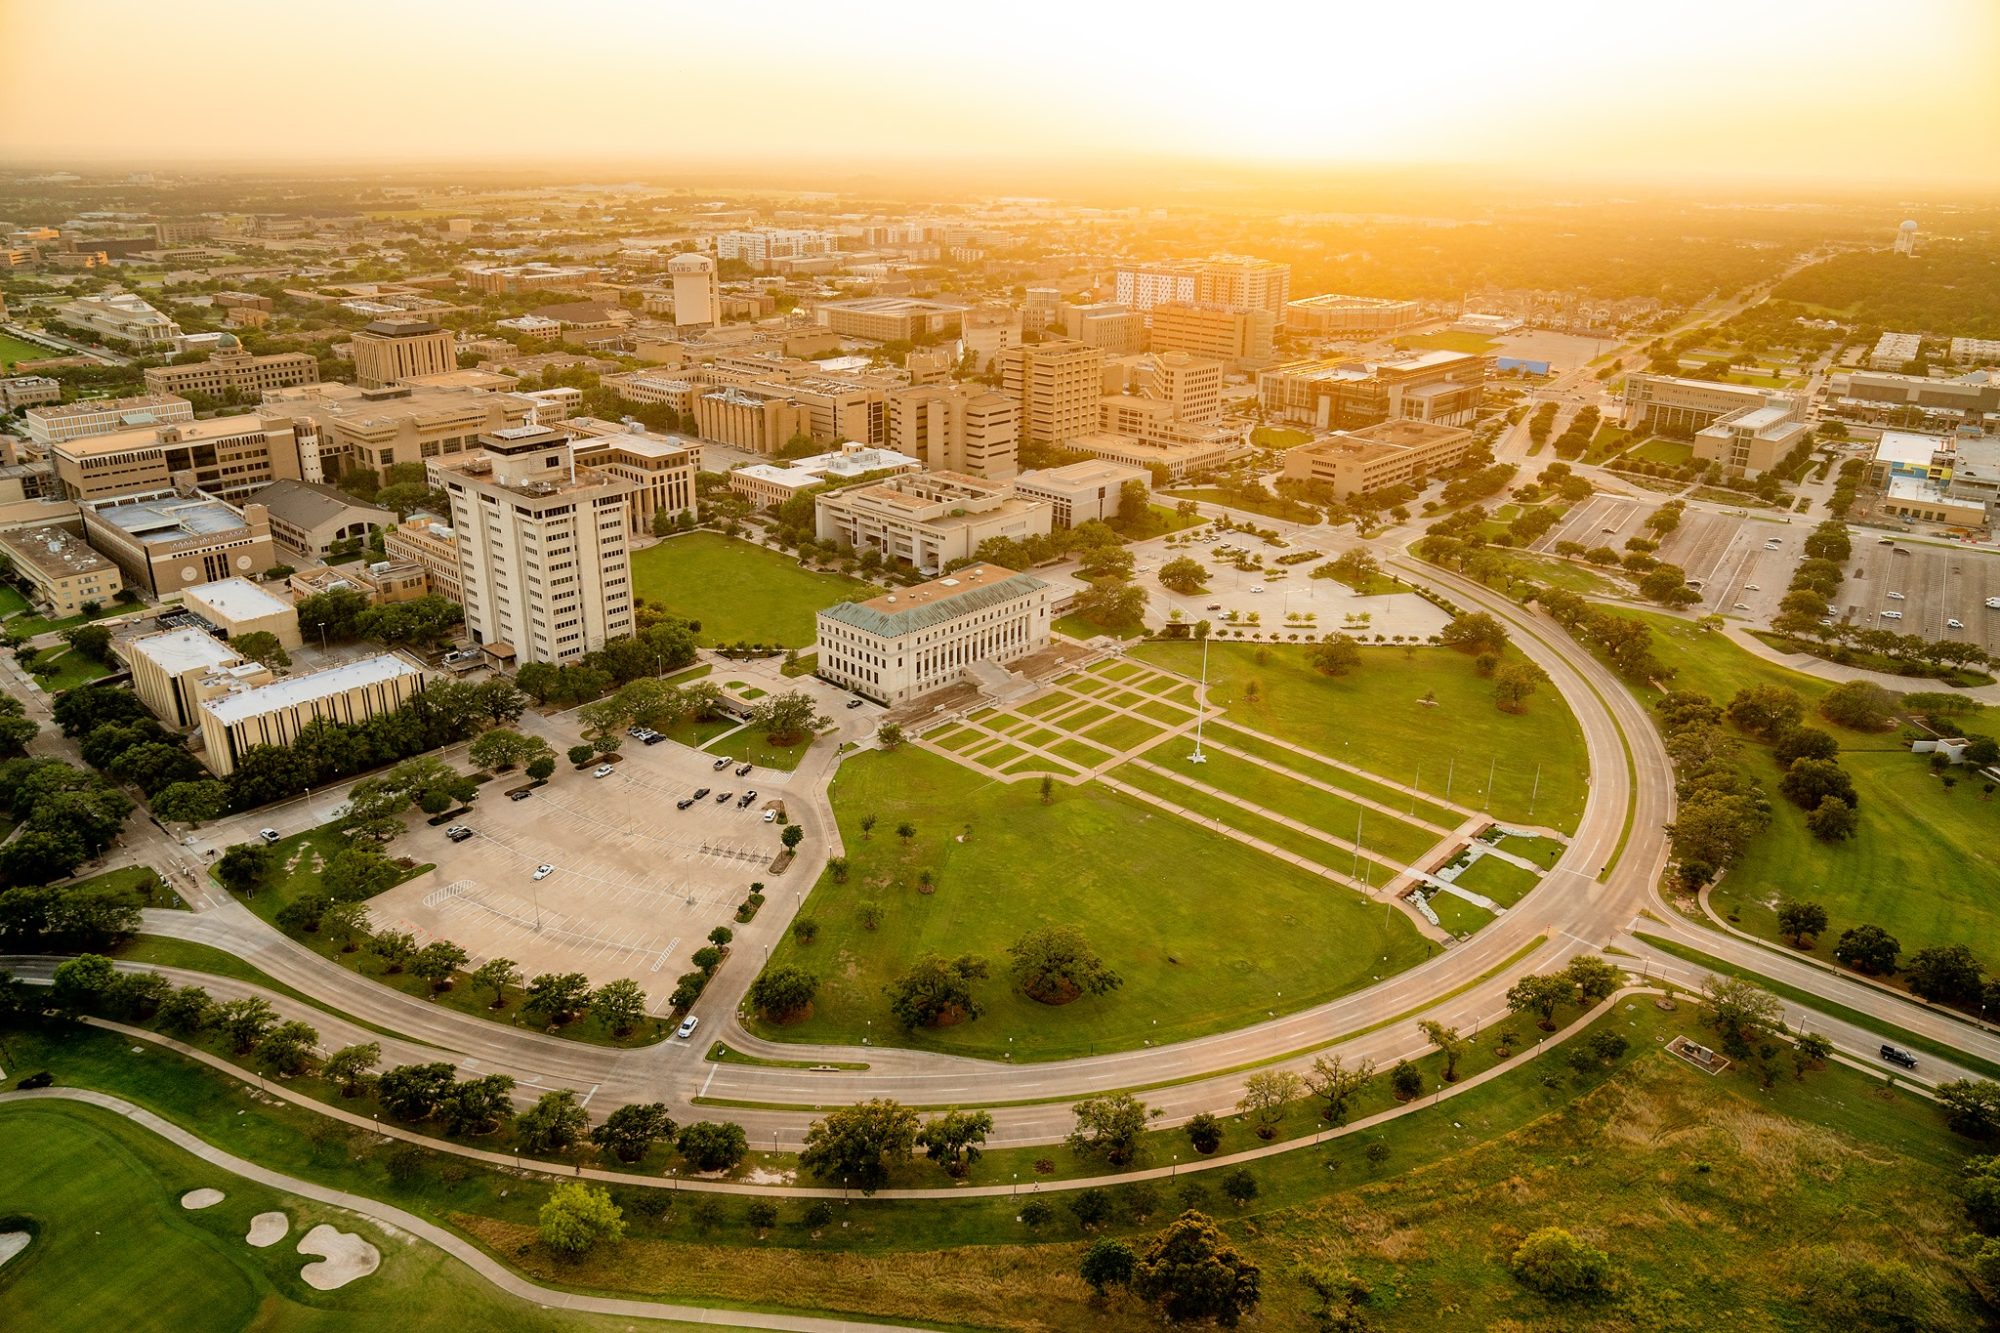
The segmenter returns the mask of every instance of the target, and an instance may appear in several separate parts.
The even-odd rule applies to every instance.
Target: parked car
[[[1883,1060],[1906,1069],[1914,1069],[1918,1066],[1915,1058],[1909,1051],[1884,1043],[1880,1048],[1880,1055]]]
[[[464,825],[454,825],[446,828],[446,837],[453,842],[462,842],[474,836],[474,831]]]
[[[698,1017],[689,1014],[678,1027],[676,1034],[679,1039],[686,1039],[691,1037],[697,1028],[699,1023]]]
[[[1963,622],[1955,618],[1948,618],[1946,622],[1947,629],[1959,630],[1965,628]]]
[[[1893,621],[1899,621],[1904,618],[1902,612],[1893,610],[1885,610],[1879,613],[1881,618]]]
[[[676,802],[676,809],[684,811],[694,804],[694,798],[682,798]]]
[[[642,738],[644,745],[651,746],[660,743],[667,738],[663,735],[656,732],[652,732]]]
[[[754,765],[747,763],[735,769],[735,774],[740,777],[749,775],[752,772]]]
[[[1903,592],[1897,591],[1891,591],[1886,594],[1888,599],[1900,601],[1906,600],[1906,596]]]
[[[725,791],[718,794],[715,798],[716,803],[721,804],[726,804],[733,798],[734,793]]]
[[[259,830],[258,836],[267,844],[275,843],[281,839],[279,832],[272,828],[267,827]]]
[[[531,790],[526,788],[521,788],[509,793],[509,800],[517,802],[528,799],[532,794]]]
[[[767,823],[772,823],[776,821],[778,813],[774,810],[766,810],[762,817],[762,822]]]
[[[532,875],[532,879],[536,881],[543,880],[553,873],[555,866],[545,863],[538,866]]]
[[[851,710],[862,707],[866,703],[864,699],[858,697],[849,700],[845,707]]]
[[[593,777],[600,779],[610,776],[614,771],[613,766],[607,763],[598,765],[593,771]]]
[[[696,789],[691,795],[694,800],[699,800],[707,797],[711,793],[711,788],[704,786]]]
[[[754,790],[748,790],[739,798],[738,802],[739,808],[746,808],[756,800],[758,793]]]
[[[712,764],[713,771],[720,771],[730,766],[733,761],[730,757],[725,756],[715,760]]]

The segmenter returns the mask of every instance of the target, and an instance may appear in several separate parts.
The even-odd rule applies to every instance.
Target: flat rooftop
[[[817,308],[885,314],[946,313],[962,313],[970,307],[912,297],[882,295],[821,302]]]
[[[1873,454],[1876,461],[1896,464],[1928,467],[1935,453],[1950,450],[1952,442],[1946,437],[1899,431],[1884,431]]]
[[[87,509],[88,516],[124,531],[136,540],[148,544],[170,542],[246,529],[247,525],[239,513],[221,501],[170,496],[146,499]]]
[[[59,577],[87,573],[112,568],[112,563],[89,546],[83,538],[59,527],[17,528],[0,533],[0,542],[18,559],[31,563],[46,574]]]
[[[59,452],[72,457],[91,456],[164,446],[162,431],[173,432],[175,444],[198,443],[266,432],[268,428],[260,414],[246,414],[205,420],[164,423],[150,417],[119,431],[68,441],[56,446]]]
[[[292,611],[292,603],[243,578],[237,577],[195,586],[185,590],[184,596],[197,599],[227,619],[241,621]]]
[[[178,676],[194,670],[214,670],[229,667],[243,660],[240,654],[207,632],[197,628],[183,628],[128,640],[120,647],[128,657],[143,656],[169,674]]]
[[[351,689],[384,683],[398,678],[423,675],[421,669],[395,654],[383,654],[316,672],[236,692],[203,704],[204,709],[226,725],[345,693]]]

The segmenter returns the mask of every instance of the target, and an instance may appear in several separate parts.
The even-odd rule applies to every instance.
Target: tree
[[[917,1112],[890,1099],[874,1099],[831,1112],[810,1124],[799,1159],[800,1167],[824,1180],[839,1179],[871,1194],[887,1182],[894,1167],[910,1159],[919,1124]]]
[[[1547,678],[1546,673],[1533,663],[1525,661],[1503,661],[1495,670],[1493,678],[1496,704],[1504,711],[1519,713],[1523,703]]]
[[[1102,995],[1120,986],[1123,980],[1104,963],[1076,928],[1069,926],[1049,926],[1030,931],[1010,946],[1010,974],[1016,987],[1030,998],[1046,1005],[1063,1005],[1083,995]]]
[[[556,1186],[538,1212],[538,1236],[544,1246],[567,1259],[578,1259],[600,1243],[617,1244],[624,1236],[622,1213],[605,1190],[577,1182],[567,1182]]]
[[[1975,1229],[1985,1235],[2000,1234],[2000,1157],[1980,1156],[1968,1160],[1962,1165],[1958,1183],[1958,1194]]]
[[[1038,788],[1040,803],[1045,806],[1052,804],[1054,792],[1054,781],[1052,776],[1044,774],[1039,781]]]
[[[275,860],[270,848],[262,843],[243,843],[230,846],[219,859],[216,866],[217,876],[224,887],[240,894],[247,894],[263,883],[269,875]]]
[[[1159,1305],[1170,1322],[1212,1319],[1224,1327],[1233,1327],[1257,1305],[1260,1295],[1260,1268],[1242,1255],[1206,1215],[1191,1210],[1163,1229],[1149,1243],[1135,1264],[1131,1286],[1141,1298]]]
[[[1879,926],[1864,924],[1843,931],[1836,943],[1835,957],[1863,975],[1892,975],[1897,971],[1900,943]]]
[[[1191,1117],[1185,1128],[1191,1145],[1196,1151],[1205,1155],[1211,1154],[1219,1148],[1223,1137],[1223,1123],[1217,1116],[1204,1112]]]
[[[1828,691],[1819,701],[1819,712],[1824,718],[1853,730],[1864,731],[1879,731],[1888,721],[1894,710],[1895,698],[1887,690],[1870,682],[1857,680],[1840,683]]]
[[[255,996],[222,1002],[216,1009],[215,1026],[228,1037],[236,1054],[249,1053],[277,1023],[276,1013],[267,1001]]]
[[[679,1153],[699,1172],[714,1172],[728,1170],[740,1162],[747,1150],[747,1138],[741,1125],[731,1122],[716,1122],[700,1121],[681,1127],[676,1143]]]
[[[1421,1095],[1424,1089],[1423,1074],[1417,1066],[1405,1060],[1397,1063],[1391,1070],[1390,1081],[1392,1091],[1399,1101],[1408,1102]]]
[[[1755,1039],[1779,1026],[1781,1021],[1781,1006],[1774,996],[1741,979],[1710,974],[1703,982],[1703,991],[1707,1022],[1716,1029],[1724,1052],[1740,1058],[1749,1054]]]
[[[244,657],[257,661],[277,671],[291,666],[292,660],[276,635],[268,631],[254,631],[233,637],[229,644]]]
[[[1573,998],[1575,994],[1574,984],[1559,974],[1549,975],[1531,974],[1521,978],[1507,992],[1506,1001],[1510,1010],[1517,1013],[1536,1015],[1540,1027],[1546,1031],[1554,1029],[1553,1016],[1556,1009]]]
[[[322,887],[327,896],[335,901],[361,901],[375,896],[394,886],[401,876],[401,870],[376,847],[357,843],[341,849],[330,858],[321,878]]]
[[[1443,1055],[1445,1062],[1443,1081],[1449,1083],[1456,1081],[1456,1065],[1470,1044],[1456,1028],[1448,1027],[1431,1019],[1418,1022],[1420,1030],[1429,1042]]]
[[[802,826],[797,824],[788,824],[781,834],[781,842],[787,851],[795,851],[804,839],[804,830]]]
[[[1983,967],[1969,947],[1961,944],[1926,947],[1913,953],[1904,965],[1905,978],[1910,990],[1922,998],[1939,1003],[1968,1004],[1977,1002],[1981,994]]]
[[[308,1067],[313,1049],[319,1040],[317,1030],[303,1021],[289,1021],[275,1026],[259,1040],[255,1053],[257,1061],[271,1074],[281,1077],[292,1077],[302,1072]]]
[[[1315,1328],[1321,1333],[1363,1333],[1373,1326],[1366,1313],[1372,1298],[1372,1290],[1366,1282],[1350,1273],[1321,1265],[1303,1265],[1296,1270],[1299,1282],[1314,1298],[1309,1312]]]
[[[1583,1004],[1592,1005],[1611,996],[1624,984],[1624,973],[1619,967],[1596,955],[1582,954],[1572,959],[1560,975],[1577,987],[1578,995]]]
[[[1255,1177],[1249,1170],[1240,1168],[1225,1175],[1222,1180],[1222,1189],[1225,1196],[1235,1203],[1239,1210],[1243,1205],[1257,1197],[1259,1193],[1259,1187]]]
[[[1238,1109],[1250,1114],[1255,1123],[1257,1136],[1268,1140],[1274,1136],[1276,1124],[1283,1118],[1285,1104],[1301,1096],[1305,1084],[1298,1075],[1285,1069],[1252,1074],[1246,1079],[1244,1094],[1237,1104]]]
[[[1805,701],[1797,692],[1783,685],[1761,684],[1743,688],[1734,695],[1727,706],[1726,714],[1730,722],[1742,729],[1763,738],[1773,739],[1787,729],[1795,726],[1804,715]]]
[[[570,747],[566,752],[566,756],[573,765],[579,768],[591,762],[597,756],[594,748],[586,743]]]
[[[1122,1165],[1132,1159],[1147,1122],[1157,1114],[1131,1094],[1115,1093],[1084,1099],[1071,1107],[1076,1119],[1075,1127],[1067,1137],[1068,1146],[1080,1155],[1101,1155],[1113,1165]]]
[[[416,952],[414,936],[409,931],[379,931],[368,940],[367,951],[382,960],[386,974],[393,975],[402,972]]]
[[[1836,761],[1800,758],[1787,769],[1779,784],[1779,793],[1803,810],[1814,811],[1829,797],[1841,799],[1851,808],[1859,805],[1851,778]]]
[[[1959,1079],[1939,1084],[1934,1091],[1948,1128],[1970,1138],[1989,1139],[2000,1133],[2000,1084],[1987,1080]]]
[[[812,1005],[820,981],[816,976],[794,965],[781,965],[764,970],[753,982],[748,992],[748,1000],[765,1018],[778,1022],[784,1022],[799,1016]]]
[[[1351,1067],[1345,1066],[1341,1056],[1328,1057],[1323,1055],[1315,1058],[1311,1067],[1303,1076],[1303,1084],[1311,1094],[1326,1102],[1320,1116],[1335,1126],[1346,1125],[1348,1106],[1372,1081],[1375,1074],[1375,1064],[1366,1059]]]
[[[216,1007],[208,992],[200,986],[188,985],[177,989],[163,999],[157,1013],[159,1025],[165,1031],[185,1036],[197,1034],[210,1026],[214,1019]]]
[[[521,1144],[526,1151],[540,1155],[547,1155],[566,1152],[584,1138],[590,1127],[588,1114],[578,1102],[574,1090],[564,1088],[544,1093],[532,1106],[517,1117],[516,1128]]]
[[[1776,910],[1777,922],[1782,932],[1790,938],[1794,947],[1802,949],[1809,947],[1807,938],[1817,936],[1827,928],[1827,914],[1823,907],[1816,903],[1781,898]]]
[[[1561,1227],[1549,1226],[1530,1233],[1515,1250],[1510,1260],[1510,1267],[1516,1279],[1531,1290],[1551,1298],[1570,1298],[1592,1296],[1602,1292],[1610,1285],[1612,1270],[1609,1255],[1588,1245]]]
[[[1508,637],[1503,627],[1493,616],[1483,612],[1472,612],[1455,617],[1440,633],[1440,642],[1444,645],[1475,656],[1484,653],[1498,654],[1507,646]]]
[[[567,1023],[586,1007],[592,989],[585,974],[573,972],[564,974],[539,974],[528,982],[524,1011],[539,1016],[545,1022],[556,1024]]]
[[[1159,582],[1168,589],[1183,595],[1193,595],[1203,591],[1210,571],[1197,561],[1187,557],[1179,557],[1162,565],[1157,574]]]
[[[983,1154],[981,1147],[993,1125],[991,1114],[983,1111],[966,1112],[953,1109],[925,1123],[914,1139],[930,1160],[943,1166],[949,1175],[958,1177]]]
[[[901,979],[885,988],[891,1011],[907,1030],[975,1019],[984,1011],[971,991],[971,981],[988,976],[986,960],[967,954],[950,961],[935,953],[926,953]]]
[[[228,810],[228,791],[223,783],[210,779],[176,781],[159,789],[151,798],[152,811],[160,820],[196,825],[218,818]]]
[[[379,1062],[381,1052],[379,1043],[370,1042],[346,1046],[332,1053],[322,1066],[321,1077],[339,1088],[342,1096],[348,1098],[356,1097],[367,1087],[373,1070]]]
[[[1850,803],[1837,796],[1827,795],[1806,817],[1806,827],[1817,839],[1827,842],[1838,842],[1854,836],[1858,829],[1858,815]]]
[[[1114,1239],[1100,1238],[1093,1243],[1080,1259],[1079,1275],[1091,1288],[1095,1296],[1102,1299],[1110,1286],[1125,1286],[1131,1284],[1136,1264],[1136,1255],[1127,1243]]]
[[[429,982],[433,991],[450,990],[454,973],[468,961],[467,951],[456,943],[446,940],[435,940],[419,949],[409,964],[409,972]]]
[[[592,1142],[628,1165],[640,1162],[658,1141],[673,1138],[676,1126],[663,1103],[629,1103],[616,1108],[589,1134]]]
[[[646,1016],[646,994],[635,980],[622,978],[606,983],[590,996],[590,1009],[613,1035],[621,1037],[628,1035]]]
[[[901,747],[905,740],[904,732],[900,724],[893,722],[885,722],[879,725],[877,732],[878,743],[882,749],[892,751]]]
[[[551,746],[539,737],[531,737],[507,728],[494,728],[483,733],[473,741],[468,750],[468,758],[483,769],[501,771],[552,753]]]
[[[1799,759],[1834,760],[1839,752],[1839,743],[1832,734],[1818,728],[1801,725],[1783,727],[1777,734],[1773,749],[1774,756],[1781,767],[1787,768]]]
[[[1074,613],[1099,628],[1117,630],[1135,627],[1143,622],[1146,599],[1143,589],[1132,583],[1107,578],[1097,583],[1086,585],[1077,595],[1073,605]]]
[[[1809,1069],[1822,1067],[1832,1055],[1834,1048],[1831,1040],[1819,1033],[1801,1033],[1793,1042],[1793,1060],[1795,1081],[1802,1081],[1804,1073]]]
[[[1310,649],[1307,656],[1309,664],[1317,671],[1330,677],[1340,677],[1358,668],[1361,660],[1359,648],[1351,637],[1340,634],[1331,634]]]
[[[98,1008],[114,986],[117,974],[111,960],[101,955],[85,954],[77,958],[66,960],[54,969],[50,994],[51,1004],[56,1011],[70,1017],[75,1017]]]
[[[750,721],[752,725],[762,730],[770,744],[780,746],[793,745],[831,724],[831,718],[820,713],[812,696],[797,690],[767,696],[754,705]]]
[[[496,957],[487,960],[468,975],[468,980],[474,988],[490,991],[494,997],[490,1008],[504,1008],[507,987],[520,986],[522,975],[518,966],[513,960],[501,957]]]
[[[1079,1225],[1085,1231],[1094,1230],[1108,1219],[1111,1211],[1111,1205],[1109,1193],[1101,1188],[1093,1187],[1075,1193],[1070,1199],[1069,1206]]]
[[[544,782],[555,772],[556,760],[553,753],[539,755],[528,762],[525,769],[526,775],[536,782]]]
[[[377,1080],[376,1092],[383,1109],[396,1119],[414,1123],[426,1120],[436,1113],[454,1085],[454,1070],[452,1064],[441,1062],[397,1066],[382,1073]]]

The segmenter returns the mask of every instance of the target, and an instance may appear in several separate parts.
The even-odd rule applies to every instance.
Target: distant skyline
[[[1183,160],[1252,169],[1440,164],[1564,177],[1954,188],[2000,183],[2000,2],[1978,0],[1692,0],[1669,8],[1553,0],[1527,5],[1441,0],[1415,6],[1257,1],[1215,6],[1081,4],[1001,10],[907,3],[843,6],[775,0],[748,13],[724,6],[576,0],[560,5],[491,0],[476,7],[377,0],[273,5],[240,0],[69,0],[59,6],[0,1],[0,159],[71,166],[485,166],[697,171],[807,161],[832,172],[947,163],[956,171],[1063,174],[1102,160],[1127,170]]]

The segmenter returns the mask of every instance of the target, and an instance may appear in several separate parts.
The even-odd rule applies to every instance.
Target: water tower
[[[1911,256],[1915,255],[1918,230],[1918,223],[1914,220],[1906,220],[1899,225],[1893,249],[1895,253]]]

